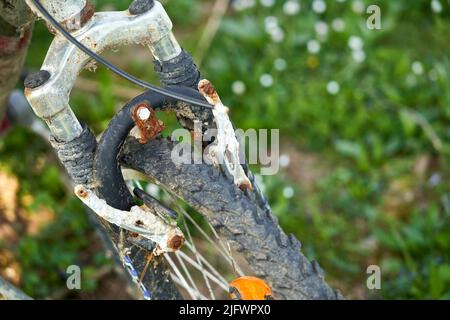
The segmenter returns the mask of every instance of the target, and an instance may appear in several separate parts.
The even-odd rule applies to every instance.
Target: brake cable
[[[54,28],[79,49],[97,62],[101,64],[111,71],[133,83],[141,87],[174,99],[205,108],[213,108],[213,106],[207,102],[185,96],[149,83],[143,80],[137,78],[114,65],[82,44],[66,30],[61,25],[45,8],[40,2],[39,0],[32,0],[33,3],[46,20],[48,20]]]

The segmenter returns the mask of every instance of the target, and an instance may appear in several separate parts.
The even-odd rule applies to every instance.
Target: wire
[[[86,54],[113,72],[122,77],[135,84],[152,91],[187,103],[207,108],[214,108],[209,103],[180,94],[175,93],[170,90],[156,86],[137,78],[114,65],[91,50],[82,44],[60,25],[38,0],[32,0],[36,7],[46,20],[48,20],[56,30],[60,32],[65,38]]]

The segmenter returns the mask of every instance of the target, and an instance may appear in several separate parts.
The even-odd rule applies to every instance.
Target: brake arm
[[[141,44],[149,47],[155,60],[162,64],[181,55],[182,51],[172,32],[172,23],[162,5],[157,1],[140,1],[154,4],[143,10],[136,10],[132,4],[128,10],[113,12],[98,12],[94,13],[87,0],[72,0],[69,6],[67,0],[47,0],[44,4],[47,8],[64,27],[69,30],[74,38],[95,53],[99,54],[108,49],[112,49],[131,44]],[[80,123],[74,114],[69,104],[69,97],[78,75],[84,68],[95,69],[95,62],[87,55],[66,39],[63,35],[56,33],[40,71],[29,75],[25,82],[25,95],[35,113],[47,123],[53,136],[59,141],[70,141],[80,136],[83,130]],[[26,0],[31,9],[39,16],[40,14],[31,0]],[[77,23],[73,23],[76,16],[82,20]]]
[[[208,102],[214,106],[212,110],[217,130],[217,135],[215,141],[208,146],[207,156],[212,162],[216,166],[223,163],[227,171],[233,178],[235,185],[242,189],[252,189],[252,185],[245,173],[240,163],[239,143],[236,138],[233,126],[228,115],[229,107],[224,106],[217,92],[209,80],[204,79],[199,82],[198,87],[201,94],[205,97]]]
[[[105,200],[98,198],[95,193],[82,185],[77,185],[74,190],[75,193],[80,200],[98,215],[109,222],[129,231],[140,235],[145,238],[149,239],[157,244],[153,254],[158,255],[165,252],[172,252],[178,250],[182,245],[184,241],[184,236],[180,229],[176,225],[168,224],[162,219],[152,213],[150,208],[144,205],[131,207],[130,211],[119,210],[108,205]]]

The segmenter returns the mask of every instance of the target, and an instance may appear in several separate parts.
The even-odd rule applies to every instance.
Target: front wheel
[[[300,242],[292,235],[286,235],[279,226],[277,219],[255,188],[251,191],[242,191],[231,182],[220,169],[207,164],[175,164],[171,159],[171,153],[175,143],[165,138],[157,138],[141,145],[134,137],[129,137],[122,150],[120,160],[122,167],[133,169],[153,179],[161,187],[177,197],[182,199],[189,205],[203,215],[221,237],[227,240],[232,249],[240,253],[257,277],[265,280],[272,289],[275,299],[339,299],[343,298],[339,291],[331,289],[324,279],[324,273],[316,261],[310,262],[300,251]]]

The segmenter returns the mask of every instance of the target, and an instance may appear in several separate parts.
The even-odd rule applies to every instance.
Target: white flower
[[[265,7],[271,7],[275,4],[275,0],[260,0],[261,5]]]
[[[260,84],[264,87],[268,87],[272,86],[274,81],[272,75],[268,74],[262,74],[260,78]]]
[[[309,40],[307,43],[307,49],[309,53],[313,54],[317,54],[320,50],[320,43],[316,40]]]
[[[356,13],[360,14],[364,12],[365,8],[364,3],[362,1],[358,0],[352,2],[352,10]]]
[[[279,161],[279,165],[284,168],[288,166],[290,162],[290,158],[288,154],[282,154],[281,156],[280,154]]]
[[[432,0],[431,3],[431,7],[433,12],[438,13],[440,13],[442,10],[442,5],[439,0]]]
[[[422,75],[424,73],[424,69],[422,63],[418,61],[416,61],[412,63],[411,68],[412,72],[417,75]]]
[[[435,69],[431,69],[428,73],[429,79],[432,81],[437,81],[439,77],[438,74],[438,73]]]
[[[232,2],[232,6],[236,11],[240,11],[253,7],[255,4],[255,0],[236,0]]]
[[[265,26],[271,26],[276,25],[277,27],[278,23],[278,18],[274,16],[266,16],[264,20]]]
[[[274,66],[276,70],[280,71],[284,71],[285,70],[287,66],[287,61],[282,58],[277,58],[274,62]]]
[[[288,186],[284,188],[283,189],[283,196],[288,199],[293,197],[294,195],[294,189],[292,187]]]
[[[279,43],[280,42],[283,40],[285,35],[283,30],[280,28],[275,28],[270,34],[273,42]]]
[[[363,42],[361,38],[357,36],[351,36],[348,41],[348,46],[353,50],[361,50],[363,47]]]
[[[265,29],[265,30],[268,34],[272,34],[274,32],[278,29],[279,29],[278,20],[275,16],[267,16],[264,21]]]
[[[332,95],[336,95],[339,92],[340,88],[339,84],[335,81],[329,81],[326,87],[328,93]]]
[[[328,26],[325,22],[321,21],[317,21],[319,22],[316,22],[315,27],[314,25],[316,33],[321,36],[326,36],[328,33]]]
[[[278,19],[274,16],[267,16],[264,21],[265,26],[265,30],[271,37],[273,42],[281,42],[284,38],[285,35],[283,30],[280,27],[278,23]]]
[[[332,24],[331,24],[334,31],[338,32],[342,32],[345,28],[345,22],[340,18],[335,18],[334,20],[333,18]]]
[[[285,2],[283,6],[283,12],[287,15],[295,15],[299,13],[301,8],[300,3],[296,0],[289,0]]]
[[[364,51],[362,50],[356,50],[352,51],[352,56],[355,62],[360,63],[361,63],[366,59],[366,55]]]
[[[245,83],[239,80],[232,82],[232,90],[234,94],[238,95],[242,95],[246,91],[246,87]]]
[[[312,4],[312,8],[314,12],[318,13],[322,13],[326,11],[326,5],[325,1],[321,0],[313,0]]]

